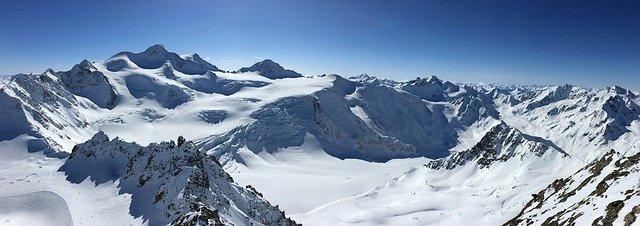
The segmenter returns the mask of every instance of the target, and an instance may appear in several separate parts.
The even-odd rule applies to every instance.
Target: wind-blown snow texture
[[[129,200],[114,206],[130,205],[129,218],[142,219],[153,225],[185,222],[206,218],[212,222],[241,224],[256,223],[291,223],[263,198],[277,204],[298,222],[311,225],[388,224],[417,225],[489,225],[530,222],[540,224],[552,217],[548,222],[586,222],[582,216],[603,216],[599,223],[621,219],[585,207],[584,203],[560,213],[546,209],[552,200],[535,209],[527,205],[532,196],[559,178],[569,177],[590,162],[607,155],[615,161],[631,157],[640,152],[640,102],[637,93],[617,86],[600,89],[587,89],[571,85],[555,86],[536,86],[461,84],[442,80],[434,76],[406,81],[393,81],[363,74],[346,79],[337,75],[303,76],[268,59],[232,73],[222,70],[195,54],[178,55],[158,44],[139,53],[121,52],[100,63],[84,60],[67,71],[16,75],[1,80],[0,148],[9,153],[25,152],[24,157],[0,161],[7,181],[22,183],[19,164],[32,165],[23,159],[37,158],[52,159],[46,170],[59,164],[67,177],[37,187],[55,192],[66,201],[74,224],[88,219],[74,215],[80,200],[60,191],[59,186],[71,186],[84,192],[115,187],[118,192],[104,194],[112,200]],[[609,205],[617,195],[596,196],[587,192],[576,192],[563,206],[594,198]],[[10,189],[11,193],[0,193],[0,198],[36,192],[6,183],[0,177],[0,191]],[[630,193],[619,214],[634,214],[638,193]],[[194,144],[165,142],[181,135]],[[635,189],[628,178],[615,189]],[[107,219],[117,212],[98,208]],[[230,174],[239,184],[251,186],[248,190],[231,183]],[[96,188],[85,188],[83,183],[94,183]],[[616,155],[606,154],[611,148],[619,151]],[[120,138],[108,141],[106,134]]]

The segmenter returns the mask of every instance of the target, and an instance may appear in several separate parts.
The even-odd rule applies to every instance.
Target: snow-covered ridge
[[[217,160],[196,149],[192,142],[187,142],[180,136],[177,143],[171,142],[153,143],[145,147],[132,143],[128,143],[117,138],[110,140],[104,133],[98,132],[91,140],[75,146],[66,163],[59,168],[67,175],[67,179],[73,183],[79,183],[87,179],[99,184],[109,181],[119,181],[120,192],[132,194],[131,214],[135,217],[142,217],[152,225],[198,225],[229,224],[240,225],[256,224],[273,225],[295,225],[295,222],[285,217],[284,213],[264,200],[255,189],[243,188],[234,183],[231,177],[224,171]]]
[[[561,149],[551,142],[538,137],[534,137],[524,134],[502,122],[494,127],[482,137],[480,141],[471,148],[460,152],[454,153],[449,157],[433,161],[427,164],[426,167],[434,169],[452,169],[466,164],[473,161],[481,168],[488,167],[496,161],[506,161],[512,158],[516,158],[523,159],[529,155],[540,157],[548,151],[554,151],[560,153],[564,157],[569,156],[561,150]]]
[[[139,68],[148,69],[156,69],[161,67],[168,61],[177,70],[185,74],[200,74],[200,75],[204,74],[208,71],[221,71],[220,69],[203,59],[197,54],[192,54],[181,56],[173,52],[166,50],[164,46],[160,44],[156,44],[139,53],[127,52],[129,51],[122,52],[115,55],[106,60],[105,64],[107,69],[113,72],[125,69]]]

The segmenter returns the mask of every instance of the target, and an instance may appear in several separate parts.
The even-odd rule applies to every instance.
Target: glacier
[[[637,155],[640,151],[640,99],[637,92],[617,86],[592,89],[567,84],[534,86],[458,83],[431,76],[403,81],[396,81],[363,74],[350,77],[335,75],[303,75],[268,59],[235,71],[222,70],[196,54],[176,54],[158,43],[138,53],[127,51],[118,53],[101,63],[83,60],[67,71],[47,70],[41,74],[19,74],[1,78],[0,151],[6,155],[0,162],[0,199],[25,206],[24,215],[17,215],[0,205],[0,221],[16,226],[26,218],[40,219],[54,213],[60,217],[59,224],[110,224],[186,225],[191,223],[249,225],[289,225],[299,223],[307,225],[491,225],[502,224],[515,225],[552,223],[567,224],[625,224],[638,214]],[[43,200],[58,212],[48,212],[27,203]],[[600,203],[596,209],[587,208],[587,204]],[[580,183],[573,178],[591,178]]]

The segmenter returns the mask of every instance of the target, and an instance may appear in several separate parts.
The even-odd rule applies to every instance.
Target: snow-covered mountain
[[[131,194],[131,214],[135,217],[142,217],[152,225],[217,225],[221,224],[246,225],[253,224],[276,225],[296,225],[293,221],[285,217],[283,212],[262,198],[256,190],[250,187],[244,188],[235,184],[216,159],[198,150],[192,142],[188,142],[179,136],[177,144],[173,142],[153,143],[146,147],[116,139],[110,140],[104,133],[99,132],[86,142],[75,146],[67,161],[59,169],[67,174],[67,179],[73,183],[80,183],[88,178],[99,185],[108,181],[119,181],[120,192]]]
[[[426,167],[434,169],[452,169],[473,162],[480,168],[490,167],[495,162],[502,162],[512,160],[513,157],[522,160],[526,159],[530,162],[529,155],[533,155],[537,157],[541,157],[545,155],[547,151],[555,151],[554,155],[560,154],[564,157],[569,156],[550,141],[524,134],[502,122],[501,124],[497,125],[487,132],[478,143],[471,148],[460,152],[453,153],[448,157],[433,161],[427,164]]]
[[[314,225],[380,224],[435,225],[467,224],[496,225],[518,218],[542,224],[541,214],[525,207],[531,196],[557,179],[567,177],[612,149],[621,151],[615,158],[628,158],[640,152],[640,99],[635,92],[616,86],[599,89],[587,89],[571,85],[541,86],[462,84],[442,80],[434,76],[405,81],[382,79],[364,74],[346,79],[338,75],[303,76],[268,59],[234,72],[223,71],[195,54],[178,55],[160,45],[154,45],[141,52],[122,51],[101,63],[84,60],[67,71],[48,70],[41,74],[19,74],[2,80],[0,96],[0,150],[15,156],[0,162],[7,170],[0,174],[0,198],[23,194],[30,201],[44,199],[69,207],[70,220],[95,223],[118,213],[122,222],[144,222],[154,225],[208,218],[217,223],[250,224],[290,224],[279,209],[286,211],[297,222]],[[111,190],[102,199],[117,200],[118,205],[99,207],[94,214],[105,213],[94,221],[75,214],[75,207],[85,205],[83,200],[59,187],[72,187],[82,192],[104,189]],[[34,178],[53,178],[48,185],[33,186],[22,178],[24,170],[37,172]],[[179,136],[192,141],[178,144],[167,141]],[[126,206],[126,219],[115,208]],[[590,210],[582,208],[574,214],[591,214]],[[588,198],[590,194],[578,193],[573,197]],[[0,203],[0,221],[6,215]],[[55,177],[45,177],[46,172],[57,173]],[[234,184],[231,177],[248,189]],[[29,159],[40,159],[35,165]],[[107,135],[118,139],[108,140]]]
[[[296,71],[286,69],[277,63],[269,59],[264,60],[256,63],[249,67],[244,67],[238,70],[238,72],[256,72],[261,75],[268,78],[272,79],[283,78],[289,78],[302,77],[301,73],[294,72]]]
[[[108,70],[113,72],[125,69],[139,68],[148,69],[157,69],[163,67],[167,62],[178,71],[190,75],[197,74],[201,75],[206,73],[208,71],[221,71],[220,69],[201,58],[198,54],[189,54],[181,56],[175,53],[167,51],[164,46],[160,44],[151,46],[141,53],[134,53],[126,51],[115,55],[106,60],[104,64]]]

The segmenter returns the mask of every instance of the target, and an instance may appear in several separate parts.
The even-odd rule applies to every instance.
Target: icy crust
[[[44,73],[51,73],[58,77],[69,91],[75,95],[84,97],[90,100],[99,107],[111,109],[116,105],[118,99],[118,95],[106,76],[102,72],[98,71],[94,65],[86,60],[84,60],[80,63],[75,65],[71,70],[64,72],[52,72],[50,70]]]
[[[209,71],[221,71],[220,69],[204,60],[196,54],[186,55],[183,57],[175,53],[167,51],[163,45],[156,44],[139,53],[123,52],[117,54],[108,59],[105,63],[108,70],[114,72],[126,69],[140,68],[147,69],[156,69],[161,67],[168,61],[176,70],[186,74],[192,75],[197,74],[202,75]]]
[[[262,76],[271,79],[291,78],[302,77],[301,74],[291,70],[285,69],[280,65],[276,63],[269,59],[268,59],[258,62],[253,65],[249,67],[245,67],[238,70],[240,72],[256,72]]]
[[[146,147],[116,139],[110,140],[104,133],[99,132],[90,140],[74,147],[73,152],[59,170],[65,173],[69,182],[76,183],[89,179],[97,184],[113,181],[119,182],[120,193],[130,193],[132,200],[129,212],[135,217],[142,217],[151,225],[221,225],[248,225],[252,224],[275,225],[295,225],[295,222],[285,217],[284,213],[264,199],[253,189],[245,189],[234,183],[232,179],[221,167],[217,160],[196,149],[192,142],[186,142],[182,137],[178,137],[178,143],[171,142],[153,143]]]
[[[522,209],[517,216],[505,223],[504,225],[616,225],[634,225],[639,223],[637,219],[640,214],[640,185],[637,180],[640,176],[640,153],[622,157],[618,152],[611,150],[599,159],[590,163],[569,177],[557,179],[536,194],[532,194],[532,198]]]

